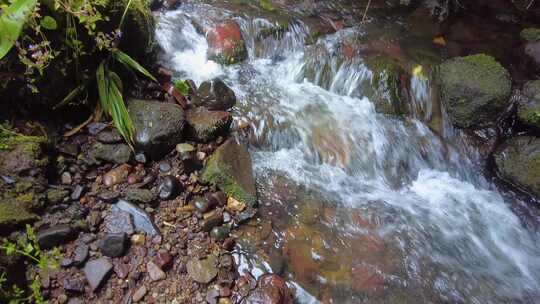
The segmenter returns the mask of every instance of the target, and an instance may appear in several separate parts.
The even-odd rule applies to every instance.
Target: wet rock
[[[229,196],[251,207],[255,206],[257,202],[255,184],[253,175],[251,158],[246,147],[237,143],[234,139],[230,139],[220,146],[208,160],[200,178],[202,182],[216,186],[223,191]]]
[[[190,154],[190,159],[191,157],[190,153],[191,154],[192,154],[197,150],[192,145],[185,143],[181,143],[176,146],[176,150],[179,154],[181,158],[182,159],[186,157],[184,156]]]
[[[123,211],[117,208],[112,208],[110,213],[105,218],[105,227],[107,232],[112,233],[124,233],[128,235],[132,235],[134,233],[135,229],[133,221],[133,218],[131,214],[125,211]]]
[[[186,113],[188,128],[191,136],[194,140],[202,142],[209,142],[226,133],[229,129],[232,122],[232,117],[230,113],[225,111],[209,111],[203,107],[200,107],[195,109],[189,110]]]
[[[223,221],[222,213],[217,210],[213,210],[203,215],[203,219],[200,223],[201,228],[202,230],[207,232],[211,231],[213,227],[220,225]]]
[[[224,225],[224,226],[215,227],[210,231],[210,235],[215,239],[218,240],[222,240],[226,239],[229,235],[230,231],[230,229],[228,226]]]
[[[147,293],[147,289],[145,285],[143,285],[134,292],[132,298],[134,302],[138,302],[142,300],[146,294]]]
[[[227,210],[232,211],[230,212],[237,213],[241,212],[246,209],[246,204],[237,200],[232,197],[229,197],[227,200]]]
[[[44,137],[38,137],[30,136],[22,138],[23,137],[16,137],[12,138],[8,136],[2,138],[1,143],[8,148],[0,150],[0,174],[7,175],[17,174],[30,171],[31,170],[41,170],[48,164],[49,160],[43,153],[41,145],[47,141]]]
[[[63,289],[69,292],[82,293],[84,292],[84,284],[82,280],[75,278],[67,278],[63,280]]]
[[[141,203],[145,203],[147,204],[153,202],[156,198],[156,197],[153,192],[147,189],[132,188],[128,188],[125,193],[125,196],[128,201],[131,201]]]
[[[505,68],[504,68],[490,56],[481,54],[463,57],[459,57],[448,60],[441,64],[439,74],[441,89],[441,98],[452,121],[455,125],[461,128],[476,127],[484,127],[492,124],[500,116],[510,103],[511,81],[509,74]]]
[[[106,144],[115,144],[121,142],[123,139],[121,135],[115,130],[110,130],[112,131],[103,131],[98,134],[97,139],[100,142]]]
[[[142,163],[142,164],[146,163],[146,157],[144,153],[138,153],[135,155],[135,159],[138,163]]]
[[[156,227],[151,218],[145,211],[134,205],[124,200],[119,200],[114,206],[113,204],[113,209],[121,210],[129,213],[132,215],[135,226],[135,228],[139,231],[145,232],[147,235],[152,236],[160,235],[159,229]]]
[[[204,213],[208,211],[211,207],[214,207],[210,203],[205,197],[201,196],[196,196],[196,197],[192,199],[191,203],[199,212]]]
[[[182,132],[185,122],[184,112],[182,108],[176,104],[159,102],[157,101],[132,99],[129,103],[128,110],[131,116],[136,130],[135,141],[136,145],[146,153],[154,157],[161,156],[169,152],[178,143],[182,141]]]
[[[77,231],[69,225],[59,225],[40,230],[36,235],[38,243],[42,249],[47,249],[63,244],[67,243],[74,239],[77,235]]]
[[[72,177],[70,173],[66,171],[67,172],[63,172],[61,176],[61,183],[65,185],[68,185],[72,183]]]
[[[131,170],[131,166],[126,164],[123,164],[111,170],[104,175],[103,180],[104,184],[108,187],[124,182],[127,178]]]
[[[85,244],[80,244],[75,248],[74,253],[73,260],[73,264],[77,266],[80,265],[84,264],[88,258],[89,254],[89,246]]]
[[[89,132],[91,135],[97,135],[106,128],[108,127],[108,124],[104,123],[97,122],[94,122],[89,124],[88,125],[87,127]]]
[[[234,91],[227,86],[223,81],[218,78],[203,82],[199,87],[196,94],[193,99],[193,103],[197,106],[203,106],[209,110],[214,111],[226,111],[230,109],[235,105],[236,101],[236,97]]]
[[[162,162],[159,164],[159,168],[160,172],[165,173],[169,172],[171,169],[171,165],[167,162]]]
[[[540,129],[540,80],[536,80],[534,81],[530,81],[525,84],[523,88],[523,98],[520,102],[518,106],[518,118],[520,122],[526,125]]]
[[[118,198],[120,195],[118,191],[107,190],[103,190],[98,194],[98,198],[106,202],[110,202]]]
[[[206,284],[212,281],[216,276],[218,271],[216,265],[217,267],[217,260],[214,255],[210,255],[205,259],[200,260],[196,258],[191,258],[187,263],[186,268],[187,266],[187,271],[191,278],[196,282]]]
[[[125,252],[127,247],[127,237],[125,233],[115,233],[113,234],[107,234],[104,239],[100,240],[100,249],[103,255],[110,257],[118,257],[122,256]]]
[[[91,148],[89,152],[90,156],[97,160],[101,160],[117,164],[123,164],[128,162],[131,158],[132,151],[128,145],[122,144],[109,144],[95,143]]]
[[[260,303],[277,304],[292,304],[293,302],[291,294],[284,280],[280,277],[274,274],[265,274],[259,278],[257,286],[248,296],[243,303],[250,304]]]
[[[78,200],[81,196],[84,190],[84,187],[80,185],[76,185],[71,195],[71,199],[74,200]]]
[[[151,261],[147,263],[147,271],[152,281],[157,281],[162,280],[166,278],[166,275],[164,271],[157,265],[153,262],[152,263]]]
[[[166,270],[172,266],[172,257],[167,251],[163,250],[159,250],[154,259],[154,263],[163,270]]]
[[[242,36],[240,26],[233,20],[229,20],[217,25],[207,33],[207,39],[209,47],[208,52],[208,57],[211,59],[223,64],[233,64],[242,61],[247,58],[247,51],[244,40]]]
[[[498,173],[504,180],[540,198],[540,138],[527,136],[518,136],[505,141],[497,150],[494,157]]]
[[[158,187],[159,195],[160,198],[164,200],[169,200],[173,199],[179,194],[181,190],[181,186],[179,182],[174,176],[170,175],[169,175],[162,178]]]
[[[92,290],[92,291],[96,291],[102,283],[110,273],[113,267],[109,260],[105,258],[100,258],[87,262],[84,268],[84,272],[87,280]]]
[[[49,189],[46,194],[47,199],[49,203],[53,204],[57,204],[63,201],[69,194],[70,193],[66,190],[60,189]]]

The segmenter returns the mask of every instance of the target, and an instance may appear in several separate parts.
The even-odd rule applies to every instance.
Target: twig
[[[369,9],[371,2],[371,0],[369,0],[365,9],[361,22],[364,23],[367,15],[367,13]]]

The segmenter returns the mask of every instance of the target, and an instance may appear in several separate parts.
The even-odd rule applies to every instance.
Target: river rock
[[[4,175],[8,176],[27,172],[33,169],[42,170],[48,164],[49,160],[47,156],[43,154],[42,145],[47,140],[43,137],[35,137],[31,136],[27,137],[9,137],[0,139],[0,143],[7,147],[4,149],[0,149],[0,175]]]
[[[131,166],[127,164],[123,164],[115,168],[104,174],[103,178],[103,182],[105,186],[110,187],[123,182],[126,180],[131,170]]]
[[[96,291],[104,280],[110,273],[113,267],[112,263],[106,258],[100,258],[87,262],[84,268],[84,272],[87,280],[92,290],[92,291]]]
[[[526,125],[540,129],[540,80],[536,80],[534,81],[530,81],[525,84],[523,88],[523,97],[520,101],[518,108],[518,118],[520,122]]]
[[[199,87],[196,94],[193,98],[194,105],[199,106],[203,106],[212,111],[226,111],[230,109],[235,105],[236,101],[236,97],[234,91],[230,88],[219,78],[216,78],[209,81],[203,82]]]
[[[135,140],[136,146],[152,157],[158,157],[170,152],[173,147],[178,143],[182,141],[182,132],[185,122],[184,111],[178,104],[160,102],[151,100],[145,100],[131,99],[128,106],[128,110],[131,116],[136,131]]]
[[[166,278],[166,275],[164,271],[157,265],[153,262],[151,261],[147,263],[147,271],[152,281],[158,281],[162,280]]]
[[[21,208],[20,204],[14,200],[2,199],[0,202],[0,227],[5,228],[12,228],[28,223],[38,220],[39,218],[37,215],[30,211],[25,208]]]
[[[181,186],[179,182],[174,176],[170,175],[169,175],[162,178],[158,187],[159,197],[164,200],[169,200],[173,199],[179,194],[181,190]]]
[[[208,55],[209,58],[223,64],[233,64],[245,60],[247,57],[247,51],[244,40],[242,36],[240,26],[233,20],[227,20],[217,25],[208,31],[207,36],[208,46],[209,44]]]
[[[67,278],[63,280],[63,286],[64,290],[71,292],[80,293],[84,292],[84,285],[83,281],[77,278]]]
[[[229,112],[223,111],[208,111],[205,107],[200,107],[186,112],[187,120],[190,134],[194,140],[202,142],[208,142],[226,133],[229,129],[232,122],[232,116]]]
[[[265,274],[260,277],[258,281],[257,287],[250,293],[243,303],[250,304],[260,303],[271,304],[292,304],[293,302],[291,294],[285,282],[282,278],[277,275],[273,274]]]
[[[100,249],[103,255],[110,257],[119,257],[123,255],[126,249],[127,245],[127,237],[125,233],[115,233],[113,234],[107,234],[104,239],[100,240]]]
[[[125,211],[121,210],[117,208],[112,208],[110,213],[105,217],[105,227],[107,232],[112,233],[124,233],[128,235],[132,235],[135,230],[133,222],[133,218],[131,214]]]
[[[439,73],[439,77],[441,88],[441,97],[448,113],[453,124],[461,128],[478,127],[485,127],[493,124],[500,115],[510,105],[511,80],[508,71],[491,57],[483,54],[480,54],[463,57],[459,57],[448,60],[440,65]]]
[[[89,153],[93,158],[97,160],[101,160],[117,164],[122,164],[127,163],[131,159],[132,151],[128,145],[122,144],[105,144],[97,142],[92,147]]]
[[[57,225],[44,229],[40,230],[36,235],[39,246],[43,249],[47,249],[63,244],[67,243],[74,239],[77,235],[77,231],[69,225]]]
[[[125,192],[125,196],[128,201],[138,202],[141,203],[145,203],[147,204],[153,202],[156,198],[156,197],[153,192],[147,189],[132,188],[128,188]]]
[[[257,202],[255,183],[252,170],[252,163],[250,155],[246,147],[237,143],[234,139],[229,139],[217,149],[208,160],[200,178],[202,182],[217,186],[229,196],[251,207],[255,206]]]
[[[497,150],[494,156],[499,176],[508,182],[540,198],[540,138],[527,136],[518,136],[505,141]]]
[[[145,285],[143,285],[134,292],[132,298],[134,302],[138,302],[143,299],[147,292],[147,289]]]
[[[106,144],[114,144],[118,143],[122,141],[122,138],[120,134],[115,130],[110,130],[112,131],[103,131],[98,134],[97,139],[100,142]]]
[[[113,206],[113,210],[116,209],[127,212],[132,215],[134,223],[136,230],[144,232],[148,235],[153,236],[160,235],[159,229],[157,227],[154,223],[149,214],[140,208],[124,200],[120,200]]]
[[[77,266],[85,263],[89,255],[89,246],[86,244],[80,244],[75,248],[74,253],[73,260],[73,264]]]
[[[186,267],[188,273],[193,280],[199,283],[206,284],[212,281],[216,276],[218,271],[217,266],[217,259],[214,255],[210,255],[205,259],[200,260],[196,258],[191,258],[187,263]]]

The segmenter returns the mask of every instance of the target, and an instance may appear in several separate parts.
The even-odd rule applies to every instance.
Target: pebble
[[[99,141],[106,144],[113,144],[118,143],[122,141],[122,137],[120,135],[117,131],[113,130],[114,131],[103,131],[98,134],[97,139]]]
[[[167,162],[162,162],[159,164],[159,168],[160,172],[165,173],[169,172],[171,169],[171,165]]]
[[[135,231],[132,214],[115,208],[112,208],[111,212],[105,217],[105,227],[107,232],[112,233],[124,233],[128,235],[132,235]]]
[[[147,235],[152,236],[161,235],[159,230],[152,220],[152,218],[145,211],[138,207],[124,200],[120,200],[113,206],[113,210],[116,209],[127,212],[132,215],[133,219],[134,227],[135,225],[136,230],[145,232]]]
[[[131,169],[131,165],[123,164],[111,170],[105,174],[103,178],[104,184],[108,187],[124,182],[127,178]]]
[[[213,205],[209,202],[212,202],[208,200],[204,197],[200,196],[196,196],[192,201],[191,203],[199,212],[204,213],[208,211]]]
[[[74,251],[73,263],[76,265],[82,265],[87,259],[89,255],[89,246],[86,244],[81,244],[77,246]]]
[[[228,226],[224,225],[225,226],[214,227],[210,232],[210,234],[214,239],[219,240],[223,240],[228,237],[230,230]]]
[[[147,292],[147,289],[145,285],[143,285],[134,292],[132,298],[134,302],[138,302],[143,299]]]
[[[208,212],[203,215],[203,219],[200,223],[201,228],[202,230],[207,232],[211,231],[214,227],[219,225],[223,222],[222,214],[216,210],[215,210]]]
[[[242,211],[246,208],[246,204],[237,200],[232,197],[229,197],[227,201],[227,208],[229,211],[237,213]]]
[[[105,236],[105,238],[100,241],[100,249],[103,255],[110,257],[119,257],[123,255],[126,250],[127,244],[127,237],[125,233],[112,233]]]
[[[142,164],[146,163],[147,160],[145,154],[141,152],[142,153],[138,153],[135,155],[135,159],[138,163],[142,163]]]
[[[68,185],[72,183],[72,178],[71,174],[67,171],[64,171],[61,176],[61,180],[62,184]]]
[[[74,200],[78,200],[81,196],[84,190],[84,187],[80,185],[76,185],[74,190],[73,191],[71,195],[71,199]]]
[[[199,161],[203,161],[206,157],[206,153],[200,151],[196,153],[196,157]]]
[[[135,234],[131,236],[131,243],[136,246],[144,246],[146,240],[144,235],[142,234]]]
[[[138,202],[139,203],[146,203],[146,204],[150,203],[155,200],[155,195],[151,191],[147,189],[129,188],[125,191],[125,196],[128,201]]]
[[[117,276],[121,279],[125,279],[128,276],[129,272],[129,265],[125,263],[121,262],[118,262],[114,264],[114,271]]]
[[[81,293],[84,292],[84,284],[80,279],[74,278],[67,278],[63,280],[63,286],[64,290],[71,292]]]
[[[170,200],[175,198],[179,193],[181,189],[179,181],[173,176],[169,175],[164,177],[163,177],[160,182],[158,189],[159,189],[159,197],[164,200]]]
[[[38,243],[42,249],[47,249],[66,243],[70,241],[77,236],[75,230],[71,226],[66,224],[67,225],[59,225],[40,230],[37,234],[37,239]]]
[[[67,303],[68,299],[67,295],[63,294],[60,294],[57,298],[58,303],[61,304]]]
[[[167,251],[163,250],[159,250],[154,259],[154,263],[158,266],[163,270],[166,270],[172,266],[172,257]]]
[[[87,280],[92,290],[92,291],[96,291],[99,287],[102,282],[107,276],[110,272],[112,270],[113,266],[108,259],[104,258],[100,258],[87,262],[84,268],[84,272]]]
[[[118,191],[104,190],[98,194],[98,197],[104,201],[106,202],[110,202],[118,198],[120,195]]]
[[[152,263],[151,261],[147,263],[147,271],[152,281],[157,281],[162,280],[166,278],[166,275],[164,271],[157,265],[153,262]]]

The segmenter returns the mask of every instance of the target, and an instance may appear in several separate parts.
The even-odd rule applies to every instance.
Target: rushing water
[[[242,29],[249,52],[249,59],[243,63],[226,67],[206,59],[207,44],[204,36],[197,32],[191,21],[202,23],[228,18],[228,13],[203,5],[193,5],[162,15],[156,36],[164,51],[163,61],[180,77],[193,79],[197,83],[220,76],[235,90],[239,101],[236,110],[237,122],[249,123],[251,131],[248,135],[261,197],[261,218],[256,226],[246,227],[237,249],[237,262],[256,276],[266,271],[281,272],[295,290],[298,302],[356,303],[361,302],[402,303],[437,302],[489,303],[534,302],[540,294],[540,245],[537,234],[526,229],[495,187],[481,175],[473,149],[463,149],[458,133],[447,126],[443,128],[444,137],[434,134],[425,123],[433,116],[434,105],[428,73],[415,73],[410,82],[413,107],[410,119],[378,114],[364,89],[372,83],[373,75],[362,57],[343,59],[336,50],[345,37],[366,34],[364,28],[349,28],[319,39],[315,45],[308,45],[309,28],[300,21],[291,23],[287,32],[260,39],[261,30],[273,26],[269,21],[258,18],[236,18]]]

